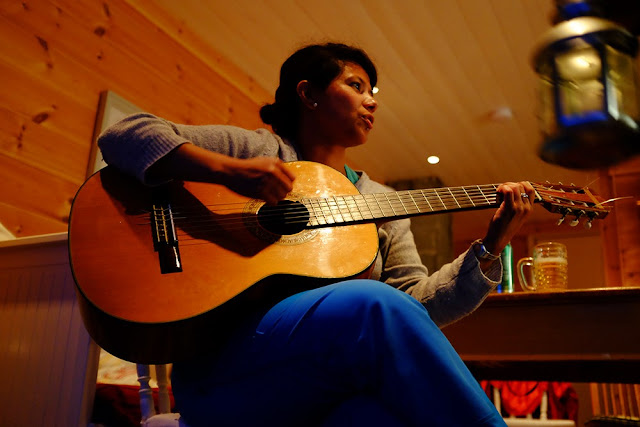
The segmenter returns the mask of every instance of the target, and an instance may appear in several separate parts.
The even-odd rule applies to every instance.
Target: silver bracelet
[[[495,255],[489,252],[484,245],[481,239],[474,241],[474,247],[476,247],[479,249],[475,251],[475,254],[478,259],[482,259],[494,261],[499,259],[501,255]]]

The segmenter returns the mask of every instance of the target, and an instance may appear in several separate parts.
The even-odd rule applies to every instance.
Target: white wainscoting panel
[[[85,329],[78,309],[73,278],[69,265],[66,233],[25,238],[0,243],[0,378],[4,379],[0,391],[0,426],[86,426],[89,420],[95,390],[98,350]]]

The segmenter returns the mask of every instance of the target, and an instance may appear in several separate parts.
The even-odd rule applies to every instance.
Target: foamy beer
[[[534,247],[532,257],[523,258],[518,261],[516,270],[517,270],[520,284],[523,290],[532,291],[560,290],[568,288],[568,272],[567,251],[566,246],[560,243],[550,242],[539,244]],[[524,271],[525,267],[531,267],[533,270],[531,283],[528,281]]]

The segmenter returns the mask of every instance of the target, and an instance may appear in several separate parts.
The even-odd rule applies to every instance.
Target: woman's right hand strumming
[[[280,159],[268,157],[259,157],[247,159],[238,159],[203,149],[190,143],[184,143],[156,163],[147,171],[147,175],[155,180],[174,179],[222,184],[231,190],[246,197],[261,199],[270,204],[274,204],[283,199],[292,190],[295,177],[284,165]]]

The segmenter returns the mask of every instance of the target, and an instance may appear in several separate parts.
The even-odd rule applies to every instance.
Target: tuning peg
[[[569,223],[569,225],[573,227],[578,225],[579,223],[580,218],[585,215],[585,211],[584,210],[580,210],[576,215],[576,218]]]
[[[568,208],[563,208],[559,210],[562,215],[561,217],[557,222],[557,224],[558,226],[562,224],[566,218],[566,216],[572,211]]]
[[[587,229],[591,229],[592,227],[592,221],[598,217],[598,213],[596,212],[590,212],[586,215],[588,216],[588,220],[584,223],[584,227]]]
[[[561,217],[557,222],[557,224],[558,226],[562,224],[564,221],[566,217],[566,213],[563,213]]]
[[[557,224],[558,226],[562,224],[566,218],[567,214],[571,213],[570,209],[566,208],[562,208],[560,211],[561,215],[562,214],[561,218],[557,221]]]

